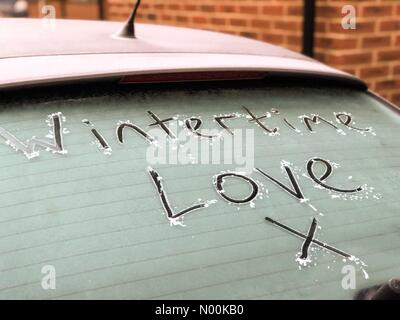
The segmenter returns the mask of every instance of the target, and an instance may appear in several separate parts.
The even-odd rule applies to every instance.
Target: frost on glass
[[[0,136],[4,138],[6,144],[13,148],[16,152],[21,152],[25,155],[27,159],[31,159],[39,156],[40,152],[39,148],[49,152],[61,154],[66,154],[67,150],[64,148],[63,141],[63,135],[69,133],[68,129],[63,127],[63,125],[66,121],[66,119],[61,112],[57,112],[48,115],[46,121],[47,126],[50,127],[49,131],[45,138],[46,139],[40,139],[34,136],[24,142],[4,128],[0,128]]]

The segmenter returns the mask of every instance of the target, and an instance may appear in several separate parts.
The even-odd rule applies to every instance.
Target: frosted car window
[[[215,299],[286,298],[351,298],[356,291],[342,287],[348,265],[355,271],[357,288],[373,285],[400,274],[399,225],[399,176],[400,142],[397,136],[400,124],[399,116],[365,93],[341,89],[267,88],[256,89],[172,90],[139,90],[97,97],[69,99],[52,97],[28,103],[1,103],[0,184],[0,298],[192,298]],[[242,136],[241,146],[221,145],[221,150],[242,151],[242,156],[225,162],[221,155],[211,161],[204,148],[217,145],[222,136],[227,142],[229,136]],[[174,160],[175,152],[185,147],[185,138],[198,142],[199,149]],[[56,290],[51,290],[51,275],[55,270]],[[166,139],[162,144],[159,140],[163,135]]]

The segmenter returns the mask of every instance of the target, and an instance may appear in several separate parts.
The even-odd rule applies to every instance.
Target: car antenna
[[[138,8],[140,5],[141,0],[137,0],[132,12],[131,13],[126,23],[122,29],[119,33],[118,36],[125,38],[135,39],[136,38],[135,33],[135,27],[134,23],[135,21],[136,15]]]

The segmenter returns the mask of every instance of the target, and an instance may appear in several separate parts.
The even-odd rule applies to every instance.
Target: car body
[[[399,275],[400,227],[398,189],[400,146],[396,135],[400,122],[396,107],[370,91],[362,80],[289,50],[252,40],[212,32],[163,26],[136,24],[136,40],[118,36],[122,23],[66,20],[4,19],[0,21],[0,90],[1,97],[0,135],[6,143],[1,146],[0,227],[1,272],[0,297],[10,299],[78,298],[179,299],[335,299],[352,298],[357,290]],[[221,148],[214,162],[208,151],[220,143]],[[46,130],[44,119],[51,130],[45,138]]]
[[[175,27],[137,24],[136,29],[138,40],[120,38],[117,34],[122,24],[114,22],[78,21],[71,20],[27,19],[22,23],[17,19],[4,19],[1,26],[3,41],[9,44],[2,49],[1,69],[5,71],[1,77],[0,88],[70,81],[82,79],[116,78],[126,75],[156,74],[195,71],[247,71],[310,74],[352,81],[365,85],[355,77],[288,50],[256,41],[217,33],[198,30],[187,30]],[[28,28],[36,31],[33,33],[25,32]],[[71,64],[79,67],[71,68]]]

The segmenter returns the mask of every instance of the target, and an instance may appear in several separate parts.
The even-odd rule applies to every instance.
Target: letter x
[[[268,217],[265,217],[265,220],[301,238],[305,240],[302,247],[302,253],[301,258],[303,259],[307,258],[308,253],[308,249],[311,243],[313,243],[319,246],[335,253],[343,257],[348,258],[353,257],[347,253],[318,240],[314,238],[315,231],[317,226],[317,222],[315,218],[314,218],[307,235],[303,234],[300,232],[294,229]]]

